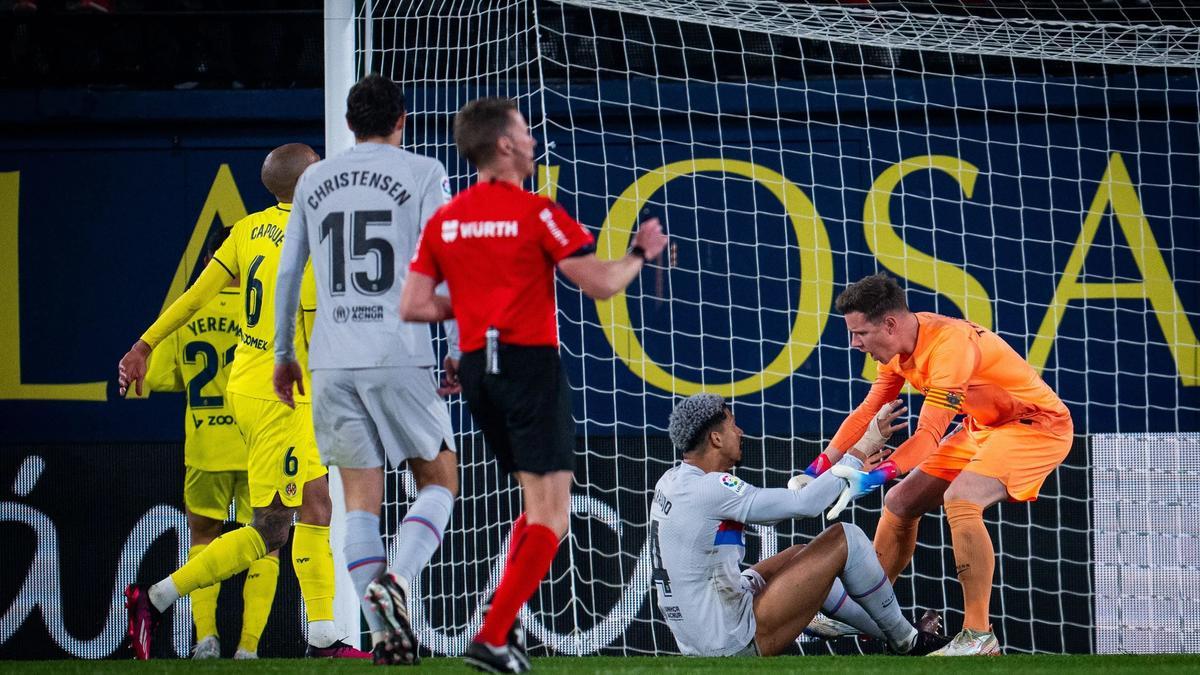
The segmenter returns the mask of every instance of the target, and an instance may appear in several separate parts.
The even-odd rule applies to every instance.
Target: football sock
[[[513,563],[513,558],[517,548],[516,543],[523,534],[527,525],[527,518],[523,511],[520,516],[513,523],[509,539],[509,543],[504,566],[502,570],[508,569]],[[490,608],[493,596],[489,596],[485,604],[485,610]]]
[[[148,596],[151,603],[158,611],[163,612],[182,596],[171,577],[169,576],[164,579],[151,586],[148,590]]]
[[[840,579],[835,578],[829,593],[821,608],[822,612],[828,617],[840,621],[856,628],[865,634],[880,640],[885,639],[884,633],[863,607],[849,597],[848,592]]]
[[[560,538],[549,528],[540,524],[527,524],[520,538],[511,544],[515,549],[510,556],[510,561],[506,566],[501,580],[494,593],[490,609],[476,639],[497,647],[506,645],[508,633],[520,609],[534,593],[549,570],[558,548]]]
[[[208,586],[195,589],[189,595],[191,602],[191,608],[196,631],[196,640],[200,641],[209,636],[217,635],[216,617],[217,601],[220,590],[220,583],[215,583]],[[207,544],[191,546],[188,552],[189,561],[193,560],[206,548]]]
[[[242,626],[239,648],[248,652],[257,653],[258,644],[272,607],[277,585],[280,563],[277,555],[267,555],[253,562],[248,569],[243,591],[243,602],[244,606]]]
[[[398,533],[398,543],[395,562],[391,569],[396,575],[409,580],[416,579],[427,564],[441,543],[444,532],[453,510],[453,494],[447,489],[439,485],[430,485],[421,490],[402,521]]]
[[[913,518],[902,518],[896,515],[885,506],[875,532],[874,546],[880,562],[890,581],[894,582],[911,561],[915,550],[920,516]]]
[[[878,626],[892,648],[902,654],[911,648],[918,632],[903,616],[892,587],[885,574],[877,556],[865,534],[857,526],[842,523],[847,547],[847,561],[840,576],[850,597],[866,611]]]
[[[384,621],[365,598],[366,587],[384,571],[386,566],[386,556],[379,529],[379,517],[371,513],[357,510],[346,512],[346,527],[343,551],[347,562],[347,567],[369,628],[373,635],[385,630]]]
[[[989,609],[995,561],[993,545],[983,520],[981,506],[965,500],[950,500],[944,503],[950,528],[955,561],[964,599],[964,614],[963,629],[990,632]]]
[[[215,584],[249,567],[253,562],[266,554],[265,544],[260,534],[252,527],[243,527],[222,535],[213,541],[187,563],[168,578],[150,588],[150,599],[158,610],[163,611],[181,595],[189,594],[197,589]]]
[[[310,620],[308,623],[308,643],[314,647],[323,648],[327,648],[340,639],[335,624],[332,620]]]
[[[337,639],[336,634],[331,637],[318,627],[314,632],[314,624],[326,622],[333,626],[333,600],[335,588],[333,558],[329,542],[329,527],[302,523],[297,523],[294,527],[292,550],[294,568],[301,590],[309,623],[309,643],[317,647],[326,647]]]
[[[527,520],[526,515],[523,511],[520,516],[514,522],[512,526],[509,542],[509,547],[506,558],[505,569],[512,563],[513,556],[516,550],[516,543],[527,527]]]

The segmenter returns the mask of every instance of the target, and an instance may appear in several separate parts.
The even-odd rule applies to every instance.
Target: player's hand
[[[444,397],[461,392],[461,384],[459,378],[459,360],[448,356],[444,359],[443,366],[444,370],[441,384],[443,385],[436,391],[440,396]]]
[[[835,520],[851,501],[881,486],[897,476],[899,472],[895,464],[889,460],[884,462],[869,472],[860,471],[845,465],[835,465],[831,470],[835,475],[847,480],[847,485],[843,490],[837,501],[827,514],[827,518]]]
[[[647,259],[653,259],[658,257],[668,242],[667,236],[663,231],[659,218],[650,218],[640,224],[638,232],[634,235],[634,245],[642,248]]]
[[[121,359],[118,368],[118,391],[121,396],[125,396],[131,383],[135,385],[136,396],[141,396],[143,392],[142,384],[147,371],[147,359],[152,350],[147,343],[139,339]]]
[[[869,472],[876,468],[889,458],[895,449],[884,446],[874,453],[866,456],[862,461],[863,463],[862,471]]]
[[[274,389],[278,399],[290,408],[295,408],[293,388],[301,395],[305,394],[302,369],[297,361],[276,364],[273,377]]]
[[[861,439],[855,444],[854,449],[861,453],[864,460],[872,455],[879,452],[894,432],[907,428],[907,420],[899,421],[901,416],[907,413],[907,408],[901,399],[897,399],[881,407],[869,423]]]

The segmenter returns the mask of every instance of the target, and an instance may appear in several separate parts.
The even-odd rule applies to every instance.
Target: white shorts
[[[382,466],[385,460],[395,467],[408,458],[431,460],[438,455],[443,444],[451,451],[456,451],[447,405],[438,394],[433,367],[382,367],[355,369],[320,369],[312,371],[313,426],[323,464],[351,468],[370,468]]]

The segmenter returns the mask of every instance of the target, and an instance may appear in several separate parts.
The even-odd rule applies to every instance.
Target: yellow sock
[[[333,599],[335,590],[333,557],[329,542],[329,527],[297,523],[294,528],[292,551],[294,568],[301,590],[309,622],[333,620]]]
[[[217,601],[220,589],[220,583],[215,583],[209,586],[195,589],[190,593],[191,609],[196,631],[196,640],[199,641],[209,636],[217,636],[216,615]],[[208,544],[194,545],[189,549],[188,556],[189,561],[193,560],[206,548]]]
[[[249,567],[253,562],[267,553],[263,539],[253,527],[242,527],[217,538],[195,557],[170,576],[180,595],[188,595],[197,589],[217,584],[227,578]]]
[[[270,613],[276,590],[280,564],[277,556],[269,555],[253,562],[248,571],[243,593],[244,607],[241,638],[238,648],[249,652],[257,653],[258,644]]]
[[[894,583],[900,574],[909,564],[915,551],[920,516],[913,518],[902,518],[896,515],[885,506],[877,526],[873,543],[881,565],[890,581]]]
[[[959,579],[964,597],[964,615],[963,628],[990,632],[989,609],[995,561],[993,544],[982,518],[982,507],[966,500],[947,500],[944,505],[951,530],[953,550]]]

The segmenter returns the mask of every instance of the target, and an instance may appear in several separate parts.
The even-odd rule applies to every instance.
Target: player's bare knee
[[[315,500],[310,502],[306,499],[299,510],[299,521],[305,524],[326,527],[330,524],[332,513],[332,507],[329,501],[325,501]]]
[[[927,501],[918,491],[906,488],[902,483],[887,491],[884,498],[884,506],[895,516],[906,519],[918,518],[924,515],[931,507],[925,503]]]
[[[844,542],[846,537],[844,532],[843,523],[836,523],[829,526],[811,542],[810,546],[841,546]]]
[[[303,488],[303,500],[299,510],[299,520],[305,524],[321,526],[328,526],[330,522],[332,513],[332,503],[329,495],[327,477],[323,476],[316,479],[308,481]]]
[[[989,486],[980,485],[970,474],[965,473],[951,483],[944,493],[945,502],[954,501],[967,501],[986,508],[1003,497],[1005,493],[1003,489],[995,490],[988,490]],[[964,480],[961,476],[969,476]]]
[[[411,462],[411,467],[419,491],[430,485],[437,485],[449,491],[452,497],[457,497],[459,489],[459,479],[457,467],[457,455],[443,444],[443,449],[434,460],[426,462]]]
[[[527,511],[527,523],[541,525],[550,529],[561,539],[568,532],[570,515],[568,513],[546,513],[534,514]]]
[[[286,543],[295,510],[280,503],[275,503],[268,506],[255,508],[252,525],[262,538],[268,551],[278,550]]]
[[[193,545],[204,544],[208,543],[220,536],[223,523],[222,521],[195,514],[189,512],[187,516],[189,529]]]

